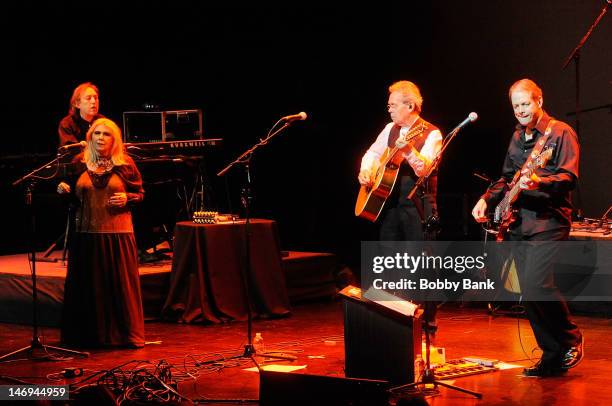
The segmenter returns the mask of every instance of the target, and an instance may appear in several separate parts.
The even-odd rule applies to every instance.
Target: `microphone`
[[[63,152],[73,149],[77,148],[83,148],[87,146],[87,142],[85,141],[81,141],[77,143],[69,144],[65,145],[58,148],[58,151]]]
[[[469,123],[474,121],[477,120],[478,116],[477,113],[473,112],[471,112],[466,119],[461,122],[453,131],[461,129],[463,127]]]
[[[304,112],[300,112],[300,113],[293,115],[286,116],[280,119],[283,121],[285,121],[288,123],[298,120],[306,120],[307,118],[307,114]]]

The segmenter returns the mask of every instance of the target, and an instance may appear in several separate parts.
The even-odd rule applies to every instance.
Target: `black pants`
[[[424,236],[421,218],[415,206],[409,206],[405,205],[386,209],[383,213],[383,217],[379,232],[379,237],[380,241],[424,241]]]
[[[569,229],[565,228],[538,233],[530,236],[509,235],[511,241],[528,241],[537,243],[521,245],[514,253],[521,290],[527,315],[538,344],[543,352],[541,361],[554,364],[560,362],[561,356],[567,349],[578,344],[581,338],[581,334],[576,324],[572,321],[567,304],[554,282],[554,260],[558,253],[560,248],[559,244],[549,243],[540,244],[536,242],[550,241],[550,242],[566,240],[569,234]]]
[[[392,207],[385,209],[382,215],[382,221],[379,232],[379,237],[380,241],[414,241],[435,240],[435,232],[428,232],[424,231],[422,216],[416,206],[411,202],[404,202]],[[424,328],[428,329],[430,333],[434,333],[437,329],[436,315],[437,311],[437,302],[429,301],[424,301],[423,306]],[[436,213],[435,197],[427,194],[423,200],[423,216],[427,218]]]

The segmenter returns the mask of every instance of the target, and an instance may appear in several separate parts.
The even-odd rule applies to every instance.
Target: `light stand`
[[[466,389],[443,382],[435,379],[435,372],[431,369],[430,358],[430,336],[429,328],[425,327],[425,346],[426,350],[425,357],[425,368],[420,378],[415,376],[415,382],[390,389],[393,392],[400,391],[405,389],[418,387],[420,385],[433,385],[434,389],[438,385],[472,395],[479,399],[482,399],[482,394],[477,392]],[[423,191],[422,186],[425,185],[429,178],[438,168],[442,154],[457,134],[462,127],[468,123],[477,119],[476,113],[470,113],[467,119],[449,133],[444,139],[442,147],[433,160],[426,172],[416,181],[414,186],[408,195],[411,200],[418,189],[421,196],[418,197],[423,198]],[[423,210],[423,224],[424,240],[427,241],[432,232],[436,232],[438,225],[438,221],[437,217],[432,215],[426,218]],[[425,300],[425,307],[434,305]]]
[[[0,362],[7,360],[16,355],[23,353],[27,353],[29,358],[34,359],[33,355],[36,350],[42,350],[46,352],[50,350],[61,352],[66,354],[86,357],[90,356],[88,352],[81,352],[69,349],[47,345],[41,342],[38,332],[38,303],[36,277],[36,270],[35,231],[35,216],[32,201],[33,191],[38,180],[45,180],[54,178],[58,170],[50,177],[41,177],[37,175],[44,169],[56,166],[59,168],[59,160],[62,156],[59,156],[53,160],[19,179],[11,185],[16,186],[25,182],[25,203],[28,210],[30,225],[29,229],[30,233],[30,254],[32,281],[32,293],[33,315],[32,319],[33,331],[32,339],[29,345],[4,355],[0,356]],[[51,355],[47,354],[43,359],[49,359]]]
[[[245,345],[244,352],[241,357],[250,357],[258,367],[252,356],[257,353],[252,343],[252,316],[249,283],[249,278],[251,274],[250,251],[250,240],[251,236],[250,219],[250,207],[252,199],[251,192],[251,181],[250,164],[253,154],[259,147],[267,144],[269,140],[289,126],[293,120],[285,118],[278,121],[272,128],[266,137],[262,139],[244,152],[237,158],[218,173],[217,176],[223,176],[233,167],[239,165],[243,165],[246,176],[246,182],[241,194],[241,203],[244,209],[245,215],[245,245],[244,249],[245,257],[245,266],[241,267],[241,272],[244,295],[247,311],[247,344]],[[259,355],[267,358],[271,358],[292,360],[296,357],[287,357],[279,355],[268,355],[264,353]],[[282,121],[284,121],[284,125],[272,133],[272,131]]]
[[[612,0],[606,0],[604,5],[600,13],[578,44],[563,63],[562,70],[566,69],[570,62],[574,60],[575,72],[575,125],[577,134],[580,134],[580,54],[581,49],[587,41],[595,28],[608,10],[608,8],[612,6]],[[579,184],[576,188],[578,205],[578,217],[582,220],[581,196],[580,195]]]
[[[575,123],[577,133],[580,134],[580,122],[579,118],[580,108],[580,51],[587,41],[595,28],[608,10],[608,8],[612,6],[612,0],[606,0],[606,1],[600,13],[578,44],[567,58],[563,64],[562,69],[566,69],[570,62],[574,60],[575,72],[575,96],[576,110],[575,112],[576,116]]]

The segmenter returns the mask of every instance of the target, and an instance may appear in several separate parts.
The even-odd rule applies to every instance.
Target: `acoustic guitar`
[[[404,160],[404,152],[408,150],[412,147],[411,141],[422,134],[427,127],[426,123],[422,122],[407,132],[402,138],[408,144],[402,148],[392,147],[387,147],[377,162],[375,162],[372,171],[375,175],[371,184],[360,187],[355,207],[355,215],[373,222],[375,222],[380,214],[389,195],[390,195],[397,178],[400,166]]]

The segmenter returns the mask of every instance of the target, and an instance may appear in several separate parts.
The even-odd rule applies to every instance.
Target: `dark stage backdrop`
[[[0,44],[3,55],[2,89],[3,141],[0,151],[3,208],[0,254],[27,250],[25,215],[21,189],[11,188],[10,183],[53,152],[57,141],[56,124],[65,115],[72,88],[82,81],[92,81],[101,88],[101,112],[121,123],[122,111],[137,110],[146,102],[168,109],[203,109],[205,137],[223,137],[224,147],[206,158],[209,181],[220,211],[238,211],[238,192],[245,175],[236,170],[221,181],[211,175],[261,137],[280,116],[306,111],[309,120],[295,124],[258,152],[252,162],[255,216],[278,220],[284,249],[333,251],[349,264],[358,264],[359,241],[376,238],[376,227],[352,215],[357,186],[356,177],[361,155],[389,119],[386,110],[387,86],[395,80],[410,79],[420,86],[425,100],[423,116],[441,127],[445,133],[475,110],[481,119],[463,130],[447,153],[440,171],[440,201],[445,239],[480,238],[479,230],[468,218],[471,207],[486,185],[472,177],[474,170],[497,177],[514,123],[506,92],[512,82],[527,75],[543,85],[546,109],[558,118],[573,121],[565,115],[574,109],[574,65],[563,71],[560,66],[602,8],[602,1],[482,1],[407,2],[400,6],[356,7],[264,7],[212,8],[180,3],[142,2],[140,7],[111,6],[77,10],[59,5],[4,11]],[[599,216],[611,202],[608,134],[611,129],[609,107],[581,115],[582,173],[579,202],[586,215]],[[610,14],[606,16],[582,51],[582,108],[611,104]],[[53,195],[53,185],[42,183],[37,188],[38,247],[43,248],[62,231],[64,211]]]

